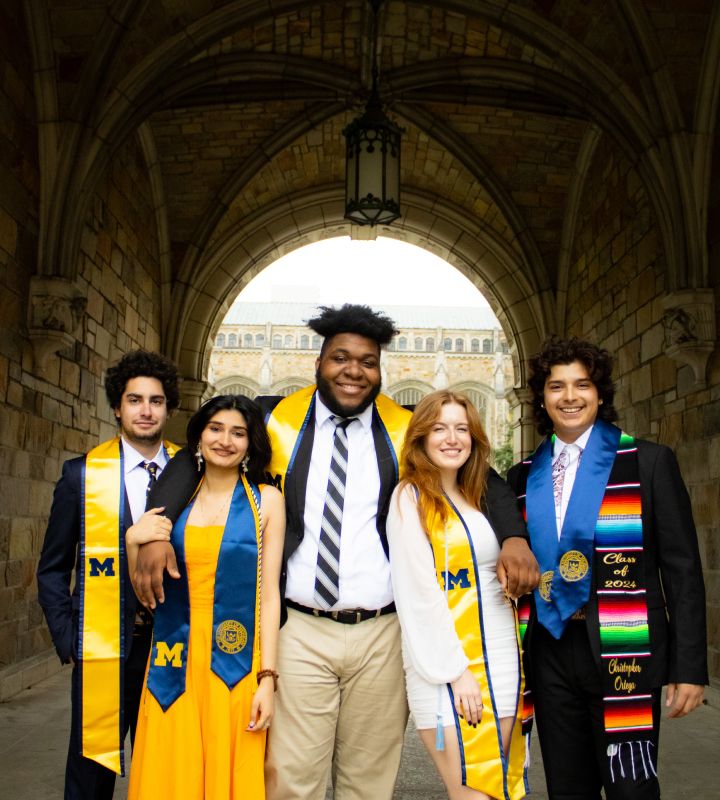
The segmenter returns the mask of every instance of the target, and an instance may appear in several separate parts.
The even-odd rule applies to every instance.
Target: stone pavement
[[[56,800],[62,797],[64,767],[69,721],[69,667],[0,705],[0,774],[3,780],[0,795],[4,800]],[[664,721],[661,733],[660,773],[663,787],[663,800],[720,800],[720,709],[707,705],[685,719]],[[394,800],[442,800],[446,797],[441,784],[422,749],[415,731],[409,726]],[[530,771],[531,799],[547,800],[538,748],[535,740]],[[118,779],[115,800],[126,800],[127,779]]]

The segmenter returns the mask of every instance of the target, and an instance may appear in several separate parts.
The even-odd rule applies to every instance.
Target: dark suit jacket
[[[281,487],[285,496],[287,519],[280,596],[284,596],[287,562],[304,537],[304,512],[306,488],[315,430],[314,414],[311,415],[296,454],[292,471],[286,476],[285,485]],[[198,481],[197,465],[187,449],[183,449],[172,460],[162,473],[148,499],[148,507],[165,506],[165,514],[174,521],[192,496]],[[517,509],[514,493],[492,469],[489,475],[485,508],[500,543],[506,538],[517,536],[528,538],[523,520]],[[378,499],[377,528],[386,554],[388,550],[385,528],[390,498],[396,482],[394,459],[380,425],[378,414],[374,411],[372,429],[380,476],[381,487]],[[274,396],[255,399],[267,416],[282,398]]]
[[[704,582],[690,500],[673,453],[668,447],[643,440],[636,440],[641,488],[645,584],[647,595],[649,630],[652,655],[649,670],[651,685],[657,687],[669,682],[680,682],[702,685],[708,683]],[[586,611],[586,621],[590,641],[596,660],[600,665],[600,647],[596,587],[593,583]],[[515,464],[508,473],[508,481],[517,494],[522,492],[522,464]],[[532,647],[532,630],[537,621],[532,614],[526,637],[526,651]]]
[[[61,477],[56,486],[45,538],[37,572],[38,600],[43,609],[53,642],[62,663],[67,663],[77,656],[77,643],[80,603],[78,579],[71,593],[70,587],[73,569],[79,574],[81,510],[81,480],[84,456],[65,461]],[[121,567],[124,578],[124,601],[125,655],[127,660],[131,648],[137,601],[130,581],[123,547],[121,557]],[[123,535],[132,518],[126,495]]]

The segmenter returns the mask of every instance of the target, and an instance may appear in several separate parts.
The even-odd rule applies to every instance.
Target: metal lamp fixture
[[[373,27],[372,90],[363,115],[350,123],[343,131],[347,141],[346,160],[346,195],[345,218],[359,225],[389,224],[400,216],[400,141],[403,130],[392,122],[383,111],[378,88],[377,43],[377,15],[381,0],[371,0],[374,13]]]

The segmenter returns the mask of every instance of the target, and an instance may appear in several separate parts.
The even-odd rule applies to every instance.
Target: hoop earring
[[[197,469],[199,473],[202,469],[203,463],[203,458],[200,445],[199,443],[196,451],[195,456],[197,463]]]
[[[241,468],[243,472],[243,473],[247,474],[248,470],[249,458],[250,457],[246,454],[242,460],[241,463]]]

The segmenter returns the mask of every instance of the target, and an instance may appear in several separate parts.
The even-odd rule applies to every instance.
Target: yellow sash
[[[123,632],[124,541],[121,525],[125,507],[124,485],[119,437],[99,445],[86,455],[83,479],[83,506],[81,542],[80,587],[81,600],[79,646],[82,692],[82,754],[119,774],[123,774],[123,751],[121,737],[121,678],[125,647]],[[179,450],[173,443],[164,442],[170,458]]]
[[[501,735],[491,683],[486,667],[484,619],[481,598],[478,591],[477,566],[469,532],[455,509],[448,505],[448,520],[444,527],[437,517],[427,521],[435,561],[437,576],[441,589],[445,591],[445,571],[449,572],[448,579],[447,602],[459,638],[470,663],[469,667],[480,687],[484,709],[480,723],[474,728],[456,714],[456,729],[458,733],[464,785],[504,800],[517,800],[525,796],[525,748],[521,729],[522,715],[522,700],[517,703],[515,724],[513,729],[508,759],[503,755]],[[522,666],[519,662],[520,680],[517,698],[522,698],[524,682]],[[447,540],[447,568],[446,563],[446,536]]]
[[[284,480],[289,467],[292,463],[299,441],[306,426],[316,386],[311,386],[300,390],[281,400],[272,412],[266,424],[272,445],[272,456],[269,471],[274,480],[279,476],[281,480],[279,487],[284,492]],[[384,395],[378,395],[375,401],[375,405],[393,451],[398,460],[411,413]]]

